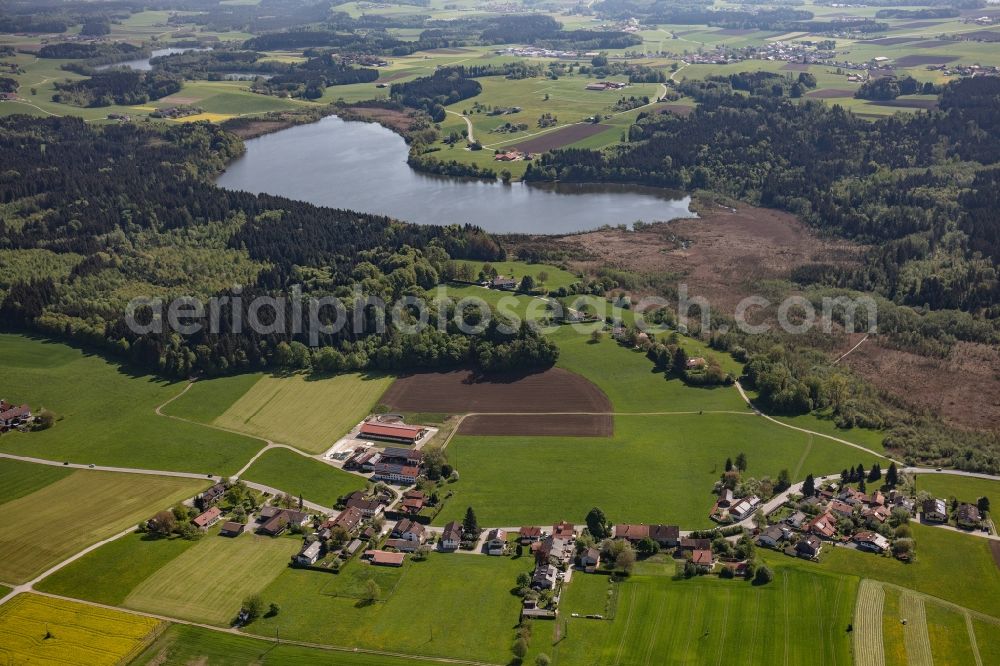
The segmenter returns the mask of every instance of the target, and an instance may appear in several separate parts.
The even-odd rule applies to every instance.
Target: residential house
[[[702,357],[695,357],[687,359],[686,364],[686,370],[693,370],[702,369],[707,366],[707,361]]]
[[[305,544],[299,554],[295,556],[295,563],[304,566],[309,566],[315,564],[319,560],[321,549],[321,542],[317,540],[309,543]]]
[[[863,504],[868,499],[865,494],[851,487],[845,487],[838,496],[840,500],[850,505]]]
[[[455,521],[453,521],[445,525],[439,545],[442,550],[457,550],[460,546],[462,539],[463,530],[461,524]]]
[[[414,426],[397,423],[378,423],[369,421],[362,424],[358,432],[358,438],[393,442],[413,445],[426,433],[427,429],[421,426]]]
[[[956,514],[956,522],[958,526],[967,529],[973,529],[978,528],[981,524],[982,518],[977,506],[971,504],[963,503],[958,508]]]
[[[878,553],[883,553],[889,548],[890,544],[889,540],[885,537],[875,532],[866,530],[857,532],[851,539],[858,545],[858,548]]]
[[[738,520],[743,520],[751,516],[761,502],[758,497],[752,495],[741,499],[729,508],[729,515]]]
[[[486,550],[489,555],[503,555],[507,544],[507,534],[505,530],[497,528],[490,531],[487,536]]]
[[[861,514],[864,519],[871,520],[881,523],[885,523],[891,515],[890,509],[883,505],[874,505],[874,506],[863,509]]]
[[[355,491],[348,496],[345,502],[346,507],[358,510],[364,518],[370,519],[380,514],[383,510],[384,506],[380,499],[372,497],[366,497],[362,491]]]
[[[204,530],[218,522],[220,520],[222,513],[218,507],[212,507],[195,517],[191,522],[200,529]]]
[[[378,566],[387,566],[398,567],[402,566],[405,558],[405,554],[400,552],[392,552],[380,550],[369,550],[364,553],[364,558],[370,560],[371,564]]]
[[[758,544],[765,546],[775,548],[786,539],[788,535],[785,529],[778,525],[772,525],[762,531],[758,537]]]
[[[416,490],[412,490],[404,493],[399,509],[403,513],[414,515],[418,514],[424,507],[426,503],[426,498],[423,492]]]
[[[947,506],[944,500],[938,499],[928,499],[923,503],[922,510],[922,514],[924,522],[933,522],[946,523],[948,520],[948,513]]]
[[[804,513],[800,511],[797,511],[786,518],[784,522],[794,529],[800,529],[804,523],[808,522],[808,516]]]
[[[733,504],[734,500],[733,491],[728,488],[724,488],[719,494],[716,504],[717,507],[722,508],[729,508]]]
[[[801,557],[808,559],[815,559],[820,553],[822,546],[822,541],[815,536],[809,535],[800,540],[795,547],[796,553]]]
[[[421,524],[413,520],[404,518],[397,523],[392,531],[392,537],[397,538],[404,539],[421,545],[426,539],[426,528]]]
[[[517,281],[512,277],[497,276],[490,281],[490,288],[495,289],[509,291],[515,291],[518,285]]]
[[[364,518],[362,511],[354,507],[349,507],[339,513],[337,517],[331,520],[326,521],[323,526],[331,529],[340,528],[351,534],[356,530]]]
[[[809,532],[817,536],[828,539],[832,539],[836,533],[836,521],[830,513],[825,513],[818,516],[809,522],[805,531]]]
[[[423,452],[418,449],[389,447],[384,449],[381,454],[383,463],[394,464],[408,466],[420,466],[423,461]]]
[[[583,568],[589,573],[593,573],[600,564],[601,559],[600,554],[600,549],[592,547],[586,550],[581,554],[580,563]]]
[[[704,538],[698,538],[682,537],[680,540],[679,545],[682,550],[703,550],[711,548],[711,540]]]
[[[710,548],[708,549],[697,549],[692,552],[692,558],[691,560],[693,564],[703,570],[711,570],[715,563],[714,555]]]
[[[385,548],[392,548],[402,552],[415,552],[419,548],[420,544],[415,541],[399,538],[385,540]]]
[[[674,525],[666,525],[657,524],[649,526],[649,537],[663,548],[672,548],[678,546],[680,539],[680,531],[678,526]]]
[[[0,405],[0,432],[4,431],[17,427],[30,421],[32,417],[30,407],[26,404],[16,406],[5,401],[0,401],[3,405]]]
[[[242,534],[245,530],[246,526],[245,524],[233,521],[228,521],[221,526],[220,533],[221,536],[236,537]]]
[[[530,586],[535,589],[543,590],[548,589],[550,590],[554,588],[558,579],[558,575],[556,567],[550,564],[539,564],[534,571]]]
[[[525,526],[520,528],[519,533],[519,540],[522,545],[529,545],[538,541],[545,535],[541,527],[533,526]]]
[[[563,521],[553,526],[553,531],[552,533],[553,537],[570,537],[575,538],[575,527],[573,524]]]
[[[259,516],[263,524],[257,529],[258,533],[271,536],[277,536],[281,534],[291,525],[303,525],[309,518],[309,514],[299,511],[291,509],[284,509],[272,506],[268,506],[261,509]]]
[[[851,505],[843,501],[835,499],[830,502],[827,508],[827,510],[841,517],[849,518],[853,515],[854,507]]]
[[[226,490],[226,486],[221,482],[214,485],[204,492],[198,495],[195,500],[195,505],[199,510],[204,511],[213,505],[223,496]]]
[[[342,549],[340,557],[344,559],[348,559],[354,555],[362,546],[364,542],[360,539],[354,539]]]
[[[624,539],[632,543],[637,543],[642,540],[649,537],[649,526],[640,524],[619,524],[614,526],[613,530],[614,538],[619,539]]]

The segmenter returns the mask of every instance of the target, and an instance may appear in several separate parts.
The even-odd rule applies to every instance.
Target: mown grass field
[[[54,412],[58,419],[53,427],[41,432],[4,434],[0,439],[0,451],[53,460],[80,463],[202,473],[230,474],[238,470],[262,445],[252,439],[158,416],[154,409],[181,391],[181,384],[139,374],[129,367],[112,363],[102,357],[61,344],[18,335],[0,334],[0,358],[4,359],[4,398],[17,402],[27,402],[35,410],[43,407]]]
[[[824,474],[862,463],[867,467],[874,457],[841,444],[779,427],[753,415],[718,414],[661,416],[615,416],[615,435],[610,438],[566,437],[514,437],[456,436],[447,448],[448,459],[460,473],[460,480],[448,487],[454,494],[434,523],[461,520],[467,506],[473,506],[482,525],[550,524],[562,519],[580,522],[592,506],[602,507],[612,521],[680,524],[686,529],[711,526],[708,514],[715,498],[710,491],[722,472],[726,458],[745,451],[751,476],[776,478],[781,469],[788,469],[793,479],[803,479],[807,473]]]
[[[756,664],[851,663],[851,634],[846,630],[852,619],[858,579],[846,576],[815,575],[790,569],[776,569],[774,582],[760,587],[741,580],[723,580],[713,577],[673,580],[673,564],[668,564],[659,575],[636,575],[621,584],[615,616],[610,622],[562,616],[557,624],[566,637],[560,641],[550,636],[550,623],[536,623],[531,654],[546,653],[557,664],[704,664],[737,663]],[[565,603],[578,608],[577,594],[592,596],[587,575],[579,574],[570,584]]]
[[[6,503],[28,495],[43,488],[72,474],[74,470],[45,465],[41,465],[9,459],[0,459],[0,503]]]
[[[506,664],[518,614],[519,598],[510,593],[518,574],[532,569],[529,558],[514,559],[440,554],[432,553],[425,562],[415,562],[408,558],[399,575],[398,583],[391,589],[385,583],[379,601],[369,604],[343,592],[354,585],[351,578],[288,568],[260,594],[266,603],[277,602],[282,607],[279,616],[258,620],[246,630],[264,636],[273,636],[277,628],[284,638],[426,656],[458,657]],[[354,561],[348,567],[369,567],[366,563]]]
[[[320,461],[306,457],[286,449],[276,448],[266,452],[242,475],[245,480],[261,483],[297,496],[301,495],[307,500],[332,507],[338,498],[351,492],[365,487],[366,481],[363,477],[346,472]]]
[[[991,480],[945,474],[924,474],[916,476],[916,486],[918,491],[927,491],[942,499],[957,498],[960,502],[976,503],[979,498],[985,496],[989,498],[994,502],[1000,502],[1000,481]]]
[[[21,594],[0,607],[0,661],[10,664],[86,664],[95,666],[127,663],[140,653],[161,627],[161,623],[154,619],[59,599],[54,599],[31,594]]]
[[[552,290],[567,287],[582,280],[571,272],[546,264],[537,264],[515,261],[487,262],[495,268],[499,275],[508,277],[512,276],[519,280],[526,275],[530,275],[535,280],[536,286]],[[472,269],[475,279],[486,262],[482,262],[467,260],[460,260],[455,263],[467,265]],[[547,274],[547,278],[543,283],[538,276],[543,272]]]
[[[154,539],[137,532],[106,544],[42,580],[35,588],[41,591],[111,605],[121,605],[133,589],[169,562],[195,545],[196,541],[179,538]]]
[[[182,395],[162,409],[162,413],[206,424],[211,424],[252,388],[255,383],[262,377],[263,373],[247,373],[200,380],[190,386]]]
[[[293,666],[423,666],[439,662],[417,659],[368,654],[359,652],[327,650],[275,643],[272,638],[265,640],[223,633],[186,625],[171,625],[152,645],[133,662],[136,666],[170,664],[210,664],[214,666],[241,666],[266,663]]]
[[[261,591],[278,576],[301,546],[300,539],[280,537],[274,538],[246,534],[236,538],[220,537],[214,528],[194,546],[171,560],[134,588],[124,600],[123,605],[138,610],[218,625],[227,625],[236,615],[244,598]]]
[[[324,378],[316,378],[301,374],[282,376],[265,375],[213,422],[214,424],[294,446],[311,453],[321,453],[370,413],[393,380],[391,376],[353,373]]]
[[[987,540],[947,530],[910,523],[916,546],[917,558],[915,562],[906,564],[889,557],[882,557],[845,548],[824,547],[818,563],[801,561],[772,551],[761,551],[763,559],[778,566],[795,567],[815,572],[823,571],[853,575],[885,582],[911,589],[1000,619],[1000,569],[993,560]]]
[[[0,511],[6,517],[0,523],[0,580],[22,583],[94,542],[110,536],[157,512],[192,496],[207,486],[206,482],[190,479],[78,470],[31,493],[0,505]],[[53,525],[68,526],[55,538],[43,538],[38,528]]]

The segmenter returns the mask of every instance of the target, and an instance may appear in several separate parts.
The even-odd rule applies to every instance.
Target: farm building
[[[362,438],[393,442],[411,445],[415,444],[426,432],[426,428],[401,424],[388,424],[364,422],[359,431],[358,436]]]
[[[423,460],[423,452],[417,449],[410,449],[390,447],[384,449],[381,453],[380,463],[392,464],[412,466],[419,466]]]
[[[393,483],[412,484],[416,482],[419,476],[419,468],[414,466],[407,466],[395,464],[379,463],[375,465],[372,479],[387,481]]]
[[[0,399],[0,432],[2,432],[26,423],[30,421],[32,417],[30,407],[26,404],[17,406]]]

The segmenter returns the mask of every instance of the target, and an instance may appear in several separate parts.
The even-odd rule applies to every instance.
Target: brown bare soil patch
[[[470,370],[414,374],[397,379],[383,396],[382,401],[393,410],[408,412],[429,412],[459,414],[472,412],[501,413],[612,412],[612,406],[606,395],[592,383],[577,374],[558,368],[552,368],[541,372],[508,376],[478,376]],[[517,417],[507,417],[512,425]]]
[[[933,48],[945,45],[952,45],[955,43],[950,41],[944,40],[925,40],[917,43],[911,44],[910,47],[915,48],[919,48],[924,49],[929,48]]]
[[[910,54],[897,59],[894,64],[898,67],[909,67],[933,64],[945,64],[959,59],[959,56],[947,55],[942,54],[926,55]]]
[[[672,113],[684,117],[691,115],[695,110],[696,107],[687,105],[677,104],[663,104],[656,107],[660,109],[659,113]]]
[[[609,128],[606,124],[580,123],[564,127],[529,139],[512,147],[523,152],[538,153],[562,147],[584,139],[599,133]]]
[[[884,347],[870,339],[840,362],[847,365],[881,389],[896,395],[918,409],[924,409],[938,415],[949,424],[966,428],[986,430],[995,429],[1000,420],[1000,350],[982,344],[959,342],[946,359],[930,358],[904,351]]]
[[[550,436],[581,436],[610,437],[613,433],[613,418],[609,415],[543,415],[529,416],[473,415],[464,419],[458,433],[469,435],[527,435]]]
[[[993,558],[998,568],[1000,568],[1000,541],[990,540],[990,547]]]
[[[853,97],[855,91],[851,89],[822,89],[809,92],[805,95],[810,98],[823,99],[834,98]]]
[[[793,215],[775,210],[742,205],[734,211],[727,207],[715,206],[699,212],[700,218],[680,219],[638,231],[602,230],[564,237],[554,241],[574,255],[588,258],[570,262],[573,270],[592,270],[606,264],[645,274],[673,274],[688,285],[690,294],[703,296],[730,313],[738,301],[753,292],[755,284],[761,280],[787,278],[794,267],[811,263],[856,265],[863,247],[845,240],[819,238]]]
[[[171,95],[161,98],[159,101],[164,103],[176,105],[189,105],[194,104],[205,98],[204,97],[176,95]]]

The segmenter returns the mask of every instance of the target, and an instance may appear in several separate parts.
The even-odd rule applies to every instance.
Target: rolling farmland
[[[885,596],[883,587],[874,581],[863,580],[859,586],[855,618],[853,639],[855,662],[858,666],[884,666],[885,660],[883,641],[882,619]]]

